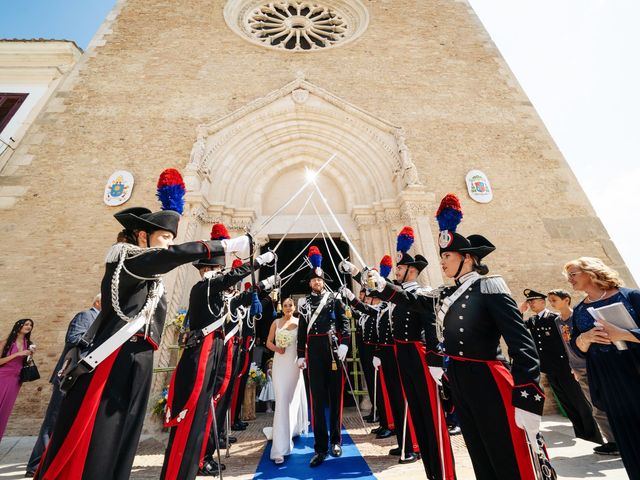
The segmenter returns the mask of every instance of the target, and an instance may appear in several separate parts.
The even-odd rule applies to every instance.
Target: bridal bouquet
[[[277,332],[275,340],[276,345],[280,348],[286,348],[290,345],[296,340],[297,336],[294,332],[284,329],[286,330],[281,330]]]

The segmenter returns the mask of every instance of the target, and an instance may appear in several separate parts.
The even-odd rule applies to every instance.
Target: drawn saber
[[[367,266],[360,254],[351,241],[336,217],[324,195],[315,181],[314,180],[314,185],[320,197],[328,211],[343,237],[350,247],[363,268],[367,267]]]
[[[402,447],[401,445],[401,457],[399,461],[404,462],[406,458],[405,448],[406,440],[407,423],[408,411],[408,401],[405,399],[404,417],[403,422]]]
[[[366,433],[369,433],[366,424],[362,415],[359,407],[359,403],[357,399],[351,383],[347,368],[346,367],[345,362],[339,360],[342,366],[347,382],[349,386],[352,397],[353,397],[356,408],[364,429]],[[334,333],[333,329],[329,334],[330,334],[333,341],[335,345],[334,353],[335,355],[338,347],[338,340]]]
[[[279,214],[289,205],[311,184],[315,184],[315,180],[316,176],[324,170],[335,158],[337,154],[333,154],[320,168],[314,175],[307,179],[297,192],[283,205],[275,212],[261,224],[257,231],[253,232],[252,235],[255,236],[260,232]]]
[[[443,412],[441,406],[441,402],[439,388],[436,382],[436,402],[437,406],[438,428],[438,438],[439,446],[440,460],[442,472],[442,478],[445,479],[447,478],[445,473],[444,450],[443,442],[442,425],[442,420]]]
[[[221,458],[219,440],[219,433],[217,423],[216,415],[214,398],[212,396],[211,401],[211,408],[212,412],[214,433],[215,443],[218,461],[217,463],[218,469],[219,478],[222,480]]]
[[[374,386],[373,407],[373,419],[375,422],[376,416],[377,396],[377,392],[378,372],[378,367],[374,369]]]
[[[229,458],[230,456],[230,443],[231,445],[230,438],[230,413],[229,409],[227,409],[226,416],[226,451],[225,458]]]

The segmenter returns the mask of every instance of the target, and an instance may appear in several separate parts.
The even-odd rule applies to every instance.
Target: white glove
[[[203,279],[209,280],[210,279],[215,278],[223,274],[221,269],[216,269],[218,270],[212,270],[208,271],[203,274]]]
[[[442,380],[441,380],[444,373],[444,372],[443,368],[439,367],[433,367],[429,366],[429,371],[434,380],[438,385],[442,385]]]
[[[378,271],[374,270],[368,270],[368,279],[367,284],[370,289],[374,289],[380,292],[384,290],[387,281],[380,275]]]
[[[354,293],[347,287],[346,286],[342,286],[339,291],[339,293],[345,297],[350,301],[354,301],[355,297]]]
[[[261,281],[260,281],[258,285],[261,290],[269,291],[273,289],[280,279],[279,276],[275,277],[277,276],[272,275]]]
[[[381,365],[381,361],[379,357],[374,356],[372,362],[373,367],[377,370]]]
[[[346,260],[342,260],[339,265],[339,269],[341,273],[355,275],[358,271],[354,264]]]
[[[307,367],[305,358],[298,358],[297,363],[298,368],[302,370],[306,368]]]
[[[221,241],[223,248],[226,253],[235,252],[241,252],[248,251],[250,246],[250,237],[247,235],[242,235],[232,239],[225,239]]]
[[[348,346],[343,344],[341,344],[337,349],[337,353],[338,359],[343,363],[346,358],[348,350]]]
[[[275,259],[276,258],[274,253],[270,251],[267,252],[262,254],[256,257],[256,262],[261,266],[271,264]]]
[[[536,414],[516,407],[515,410],[515,422],[518,427],[526,431],[531,446],[537,453],[538,449],[537,436],[540,428],[541,416]]]

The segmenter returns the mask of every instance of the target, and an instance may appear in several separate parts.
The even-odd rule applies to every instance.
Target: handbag
[[[22,383],[34,381],[40,379],[40,374],[36,365],[31,355],[29,355],[25,361],[23,366],[20,372],[20,383]]]

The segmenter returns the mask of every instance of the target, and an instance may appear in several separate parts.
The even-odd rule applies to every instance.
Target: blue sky
[[[24,39],[37,38],[73,40],[80,48],[85,49],[100,25],[115,4],[115,0],[5,0],[2,5],[2,19],[0,23],[0,38],[15,38]]]
[[[640,2],[636,0],[469,0],[469,1],[535,107],[564,155],[636,279],[640,280],[640,258],[636,246],[640,233],[640,224],[636,219],[640,210],[640,137],[638,117],[640,110],[640,31],[637,27],[637,20],[640,16]],[[46,38],[75,40],[83,50],[114,4],[114,0],[5,0],[0,28],[0,38]]]

